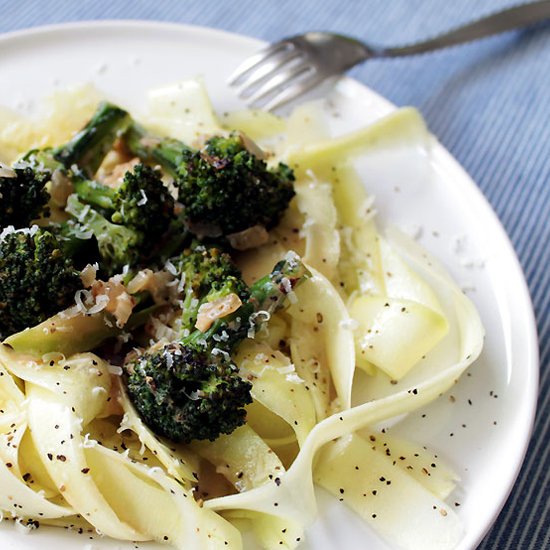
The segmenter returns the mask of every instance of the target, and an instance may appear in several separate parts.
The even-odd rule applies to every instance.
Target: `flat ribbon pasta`
[[[478,315],[473,305],[450,278],[437,272],[436,276],[439,286],[450,295],[453,311],[448,313],[455,325],[454,329],[460,334],[456,351],[457,361],[429,373],[423,372],[423,379],[416,379],[414,385],[406,386],[401,390],[337,413],[324,420],[315,426],[306,439],[296,459],[281,479],[279,486],[265,485],[245,493],[212,499],[204,504],[214,510],[241,509],[259,511],[308,525],[314,520],[316,507],[313,489],[312,469],[315,456],[322,446],[334,439],[350,434],[360,429],[417,409],[435,399],[452,387],[461,374],[479,355],[483,342],[483,329]]]

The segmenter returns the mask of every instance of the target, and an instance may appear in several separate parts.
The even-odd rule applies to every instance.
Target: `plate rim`
[[[526,391],[529,401],[524,404],[525,410],[521,421],[526,435],[516,450],[502,490],[497,498],[498,504],[492,511],[490,521],[468,537],[468,531],[460,545],[461,549],[467,541],[474,550],[493,526],[511,494],[524,463],[528,448],[532,438],[537,410],[540,375],[540,355],[536,318],[531,297],[525,275],[517,254],[504,226],[489,201],[467,171],[446,147],[440,143],[436,136],[430,133],[435,139],[430,152],[434,158],[452,169],[451,177],[458,178],[463,186],[475,199],[476,207],[481,208],[485,219],[491,230],[491,239],[497,239],[508,261],[513,268],[513,279],[518,286],[515,290],[522,295],[517,300],[522,310],[526,323],[522,326],[528,377],[526,384]],[[247,47],[262,47],[268,43],[264,40],[251,36],[213,27],[152,19],[129,18],[131,19],[89,19],[41,25],[0,33],[0,47],[11,40],[33,39],[61,32],[95,28],[99,29],[112,28],[137,29],[166,30],[211,36],[239,42]],[[354,87],[362,93],[366,92],[376,97],[378,102],[396,110],[396,105],[367,85],[351,77],[344,76],[345,85]]]

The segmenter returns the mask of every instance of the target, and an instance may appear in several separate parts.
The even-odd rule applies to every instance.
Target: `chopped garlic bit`
[[[113,314],[116,320],[117,327],[122,328],[128,320],[135,304],[135,300],[126,290],[119,276],[115,276],[110,278],[107,282],[101,281],[95,281],[91,287],[91,291],[97,304],[101,302],[105,310]]]
[[[264,226],[260,225],[256,225],[241,231],[227,235],[227,238],[232,248],[242,251],[258,247],[268,242],[270,236]]]
[[[141,291],[148,291],[156,304],[164,304],[170,302],[175,296],[176,292],[172,290],[173,288],[171,284],[174,279],[173,274],[166,270],[155,272],[150,269],[144,269],[139,271],[131,281],[127,285],[127,290],[131,295]]]
[[[195,327],[202,332],[208,330],[215,320],[222,318],[237,310],[242,304],[242,302],[236,294],[232,293],[224,297],[219,298],[213,301],[202,304],[199,309]]]
[[[82,283],[85,288],[90,288],[95,281],[97,273],[99,267],[97,263],[93,264],[87,264],[83,269],[80,276]]]

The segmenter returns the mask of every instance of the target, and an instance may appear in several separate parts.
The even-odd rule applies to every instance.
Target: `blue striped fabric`
[[[373,62],[354,70],[353,75],[396,103],[419,106],[432,130],[474,178],[502,221],[515,247],[526,275],[534,304],[540,338],[541,386],[539,409],[534,434],[523,469],[507,504],[480,548],[505,550],[550,548],[550,263],[550,25],[540,25],[534,29],[489,39],[479,43],[412,59]],[[472,18],[512,4],[511,0],[394,0],[390,1],[372,0],[242,0],[222,3],[217,0],[118,0],[84,0],[77,2],[58,0],[0,0],[0,32],[49,23],[87,19],[121,18],[152,19],[210,26],[271,40],[308,30],[327,29],[367,38],[375,42],[391,44],[408,42],[437,33]]]

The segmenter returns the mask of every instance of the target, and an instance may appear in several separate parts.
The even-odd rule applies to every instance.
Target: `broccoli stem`
[[[290,252],[284,259],[277,263],[271,272],[254,283],[250,288],[250,299],[235,312],[228,316],[216,320],[208,330],[204,332],[196,330],[180,341],[183,345],[195,348],[199,346],[206,347],[217,347],[231,352],[242,340],[246,338],[250,329],[257,330],[268,320],[270,315],[282,307],[287,297],[294,289],[299,284],[312,275],[296,254]],[[269,315],[255,318],[253,314],[265,311]],[[218,337],[225,331],[229,337],[224,340]]]
[[[54,158],[60,162],[65,168],[69,169],[76,165],[89,177],[93,176],[97,170],[116,139],[120,135],[126,130],[131,121],[130,115],[124,110],[108,102],[102,102],[86,126],[81,130],[68,142],[52,151]]]
[[[98,182],[80,177],[73,177],[73,187],[79,198],[83,201],[95,207],[106,210],[113,210],[114,208],[116,194],[116,190]]]
[[[140,235],[135,231],[125,226],[112,223],[89,205],[82,203],[74,193],[68,198],[66,211],[77,219],[84,227],[92,232],[97,241],[100,254],[102,258],[102,265],[109,273],[113,273],[127,265],[135,265],[138,257],[136,246],[140,239]]]
[[[95,174],[117,137],[125,131],[131,120],[130,115],[125,111],[109,103],[102,102],[91,119],[84,128],[77,133],[69,142],[54,148],[29,150],[15,165],[21,167],[29,166],[36,172],[53,172],[57,170],[70,171],[69,175],[73,181],[83,179],[80,173],[90,178]]]
[[[152,162],[160,164],[172,177],[177,177],[179,173],[179,167],[184,161],[184,153],[188,153],[194,150],[177,140],[170,138],[156,138],[152,136],[142,127],[134,122],[130,126],[125,135],[125,142],[130,152],[147,162]]]
[[[300,259],[295,253],[289,252],[286,257],[275,265],[271,273],[263,277],[254,283],[250,288],[251,297],[250,302],[255,303],[255,309],[258,311],[266,311],[270,314],[281,308],[286,298],[298,284],[311,276],[309,271]]]
[[[161,138],[148,133],[147,130],[133,121],[124,135],[124,140],[126,145],[130,152],[145,161],[158,163],[174,178],[180,177],[190,159],[191,155],[199,151],[174,138],[165,137]]]

